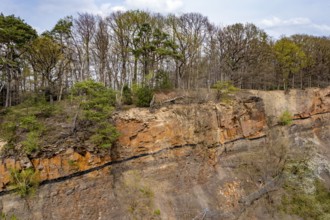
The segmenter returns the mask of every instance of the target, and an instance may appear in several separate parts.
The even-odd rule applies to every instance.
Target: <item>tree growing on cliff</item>
[[[224,81],[218,81],[217,83],[212,86],[212,88],[216,90],[216,99],[219,100],[226,101],[228,100],[230,95],[238,91],[239,89],[232,85],[232,83],[227,81],[223,82]]]
[[[91,80],[76,83],[72,91],[73,95],[80,101],[78,112],[77,110],[77,114],[81,108],[82,114],[79,121],[88,125],[85,129],[91,133],[90,139],[92,143],[101,148],[111,148],[111,147],[117,139],[119,135],[116,129],[112,124],[110,120],[112,111],[115,104],[115,94],[112,90],[105,87],[102,83],[98,83]],[[73,126],[73,132],[76,128],[76,122],[78,115],[78,113]]]
[[[29,169],[17,170],[15,169],[11,169],[10,174],[11,180],[10,185],[21,197],[25,197],[34,193],[37,189],[39,185],[39,176],[38,172],[37,172],[31,168],[27,168]]]

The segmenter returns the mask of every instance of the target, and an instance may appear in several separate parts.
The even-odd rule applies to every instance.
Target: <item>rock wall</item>
[[[294,90],[287,93],[280,91],[242,91],[231,104],[225,104],[213,102],[185,104],[173,104],[155,109],[143,109],[135,108],[119,112],[115,116],[116,126],[121,135],[116,145],[107,156],[101,156],[88,152],[80,154],[71,149],[50,158],[27,159],[3,158],[0,164],[0,211],[9,215],[15,214],[19,219],[196,219],[234,219],[248,217],[259,219],[272,218],[266,215],[264,206],[259,206],[259,211],[246,211],[252,202],[246,202],[248,197],[253,199],[253,193],[263,188],[268,182],[274,167],[263,169],[270,164],[275,164],[277,159],[277,147],[282,143],[293,148],[302,144],[303,138],[315,142],[315,147],[321,147],[327,159],[330,137],[329,117],[330,107],[330,88],[324,89]],[[33,166],[40,173],[41,185],[35,196],[23,199],[11,193],[6,193],[9,188],[10,168],[22,169]],[[277,126],[277,119],[286,109],[296,117],[293,125],[286,127]],[[275,153],[269,154],[269,149],[275,146]]]
[[[221,145],[228,142],[243,138],[256,138],[264,136],[267,127],[265,117],[265,113],[261,99],[254,99],[253,98],[237,102],[232,105],[225,105],[218,103],[190,104],[191,105],[173,105],[163,108],[158,109],[152,114],[149,109],[136,108],[121,112],[116,115],[116,126],[120,134],[121,134],[116,147],[113,148],[111,154],[102,157],[87,151],[83,156],[72,149],[69,149],[65,152],[50,158],[39,158],[30,160],[28,157],[18,159],[12,158],[4,158],[0,164],[0,190],[5,190],[10,181],[10,169],[14,168],[19,170],[23,168],[33,167],[40,172],[41,181],[52,180],[81,171],[85,171],[113,161],[121,160],[141,155],[141,154],[158,152],[165,149],[175,147],[203,145],[208,147]]]

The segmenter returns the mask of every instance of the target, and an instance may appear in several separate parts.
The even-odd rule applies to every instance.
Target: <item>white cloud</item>
[[[79,11],[94,8],[96,7],[94,0],[70,0],[72,1],[64,0],[38,0],[40,1],[39,5],[39,9],[43,12],[53,13],[57,13],[63,11]]]
[[[183,1],[181,0],[125,0],[125,4],[129,7],[127,8],[140,9],[149,9],[156,12],[163,12],[167,13],[171,12],[175,12],[182,8],[183,6]]]
[[[111,12],[120,11],[126,11],[126,8],[123,6],[113,6],[109,3],[105,3],[98,6],[94,4],[92,8],[86,9],[86,13],[87,12],[94,14],[102,16],[100,17],[105,17],[109,15]]]
[[[328,25],[323,25],[325,24],[321,25],[316,24],[312,25],[317,29],[323,32],[328,32],[330,35],[330,26]]]
[[[300,17],[288,19],[286,20],[281,19],[277,17],[274,17],[270,19],[263,19],[260,23],[266,27],[273,27],[284,26],[301,25],[308,25],[312,23],[309,18]]]
[[[71,1],[65,0],[44,0],[40,2],[39,9],[44,12],[53,13],[61,13],[65,12],[68,14],[73,14],[77,12],[86,12],[90,13],[104,17],[115,11],[124,11],[127,9],[123,6],[115,6],[110,3],[97,4],[96,0],[69,0]],[[62,6],[65,5],[65,8]]]
[[[114,6],[113,8],[112,6],[112,11],[116,11],[114,12],[119,11],[127,11],[127,9],[123,6]]]
[[[323,35],[330,35],[330,26],[325,24],[319,24],[315,23],[311,20],[309,18],[303,17],[299,17],[287,19],[281,19],[277,17],[274,17],[270,19],[264,19],[258,24],[273,36],[277,38],[281,36],[283,34],[289,35],[296,34],[304,34]]]

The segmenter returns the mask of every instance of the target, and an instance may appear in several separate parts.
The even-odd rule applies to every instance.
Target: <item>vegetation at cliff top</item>
[[[5,149],[10,150],[14,149],[18,143],[21,146],[20,151],[25,153],[29,155],[35,153],[41,149],[41,136],[45,135],[48,129],[45,125],[45,120],[50,117],[55,113],[60,111],[56,106],[48,103],[39,97],[29,97],[26,101],[15,107],[8,108],[1,112],[1,116],[0,118],[2,125],[0,129],[0,137],[5,140],[7,144]]]
[[[108,120],[111,116],[112,111],[115,104],[115,92],[105,87],[100,83],[95,82],[91,80],[78,83],[73,87],[73,94],[79,101],[81,110],[82,108],[82,120],[84,120],[91,123],[91,125],[96,125],[96,128],[93,128],[93,131],[90,140],[96,145],[103,148],[110,148],[115,141],[119,135],[114,127]]]
[[[209,88],[218,82],[230,82],[236,87],[242,89],[261,89],[265,90],[316,87],[327,87],[330,83],[330,37],[317,37],[305,35],[295,35],[274,40],[265,31],[250,23],[244,24],[238,23],[222,27],[212,24],[207,17],[197,13],[186,13],[179,16],[173,15],[162,15],[144,11],[127,11],[125,12],[113,12],[104,17],[100,17],[87,13],[80,13],[74,17],[70,16],[60,19],[52,29],[39,35],[29,24],[14,15],[0,15],[0,106],[8,107],[25,102],[28,97],[43,94],[49,102],[60,100],[68,96],[74,84],[91,79],[118,92],[120,96],[128,94],[129,88],[133,91],[135,86],[146,89],[141,93],[146,97],[150,95],[147,89],[188,89]],[[146,106],[149,98],[141,102],[137,101],[137,105]],[[121,97],[123,102],[130,103],[130,97]]]
[[[65,139],[78,140],[75,144],[88,147],[94,146],[94,150],[98,151],[104,148],[110,148],[119,136],[111,120],[112,112],[114,108],[116,95],[114,91],[95,81],[90,80],[75,84],[70,95],[64,100],[52,103],[46,100],[44,96],[32,96],[19,105],[4,109],[1,112],[0,120],[2,125],[0,128],[0,137],[6,141],[7,143],[2,153],[6,155],[16,155],[25,154],[33,157],[43,152],[56,152],[65,143]]]
[[[217,93],[216,97],[219,101],[221,99],[225,101],[229,99],[229,96],[238,91],[239,89],[234,86],[229,82],[223,82],[219,81],[213,85],[212,88],[216,89]]]

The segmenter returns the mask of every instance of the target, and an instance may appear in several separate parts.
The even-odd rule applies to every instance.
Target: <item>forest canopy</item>
[[[32,94],[47,94],[50,100],[60,100],[67,94],[75,83],[91,79],[117,91],[122,91],[124,87],[132,88],[138,86],[153,89],[171,88],[186,89],[210,88],[219,81],[228,82],[241,89],[259,89],[266,90],[317,87],[325,87],[330,85],[330,38],[305,35],[284,36],[277,40],[272,39],[265,31],[250,23],[243,24],[239,23],[222,27],[214,25],[204,16],[198,13],[188,13],[180,15],[164,15],[143,11],[128,11],[124,12],[114,12],[105,17],[101,17],[87,13],[80,13],[74,17],[70,16],[60,19],[52,29],[39,35],[31,26],[15,15],[0,15],[0,105],[7,107],[18,104]]]

